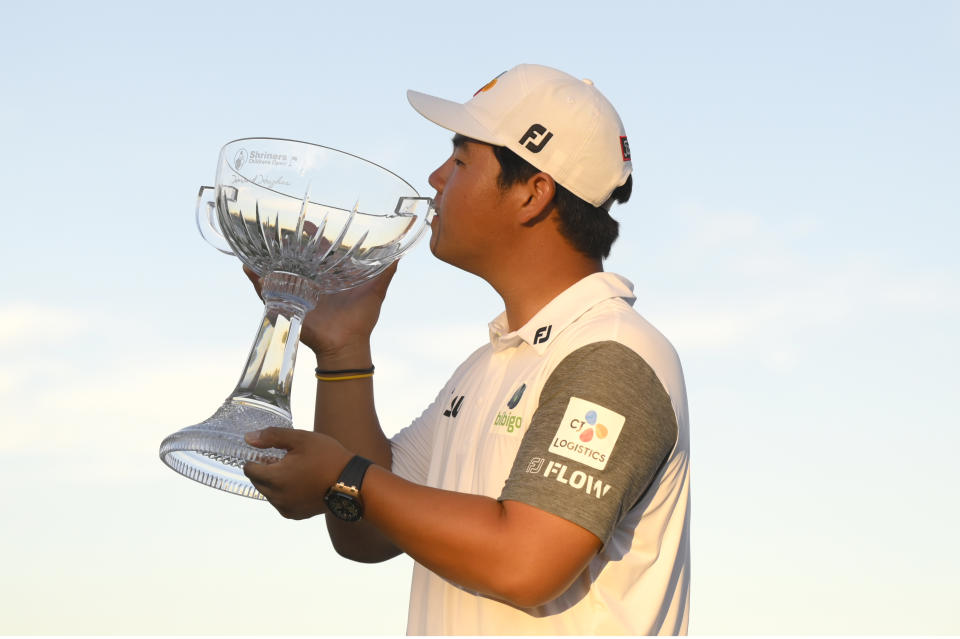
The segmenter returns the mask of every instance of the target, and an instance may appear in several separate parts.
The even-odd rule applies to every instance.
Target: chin
[[[450,265],[459,268],[463,268],[452,259],[452,256],[446,253],[440,243],[439,243],[434,235],[430,242],[430,250],[435,258]]]

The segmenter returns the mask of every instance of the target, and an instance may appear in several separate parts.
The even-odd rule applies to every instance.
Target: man
[[[464,362],[421,417],[391,440],[384,436],[374,411],[370,339],[393,269],[366,286],[331,297],[307,317],[301,339],[318,355],[316,433],[270,429],[247,436],[253,446],[287,448],[285,459],[270,465],[247,463],[246,475],[285,517],[302,518],[324,513],[333,544],[342,555],[364,562],[382,561],[404,551],[415,560],[408,626],[410,634],[685,634],[689,599],[689,448],[685,389],[679,361],[669,342],[632,309],[632,286],[621,277],[603,272],[602,263],[618,230],[607,212],[613,203],[629,198],[631,165],[627,139],[616,111],[591,83],[543,66],[521,65],[493,79],[463,105],[409,91],[415,110],[455,134],[453,153],[428,179],[437,192],[430,247],[437,257],[486,280],[502,296],[506,310],[490,324],[490,341]]]

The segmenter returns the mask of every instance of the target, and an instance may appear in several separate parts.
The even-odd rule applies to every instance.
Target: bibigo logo
[[[548,451],[600,470],[604,469],[626,419],[621,415],[600,405],[572,396]]]

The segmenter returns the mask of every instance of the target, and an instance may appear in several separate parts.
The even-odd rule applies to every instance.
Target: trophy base
[[[262,408],[252,403],[229,399],[210,418],[196,425],[184,428],[168,437],[162,442],[159,453],[162,461],[175,471],[202,484],[230,493],[261,500],[265,499],[242,472],[245,462],[269,463],[280,460],[285,454],[285,450],[273,448],[262,449],[249,446],[244,440],[244,433],[269,427],[292,428],[292,419],[287,415],[281,414],[274,408]]]

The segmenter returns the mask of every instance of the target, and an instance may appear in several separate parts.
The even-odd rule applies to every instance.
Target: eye
[[[465,166],[465,163],[461,160],[457,158],[453,158],[455,165],[459,167]]]

